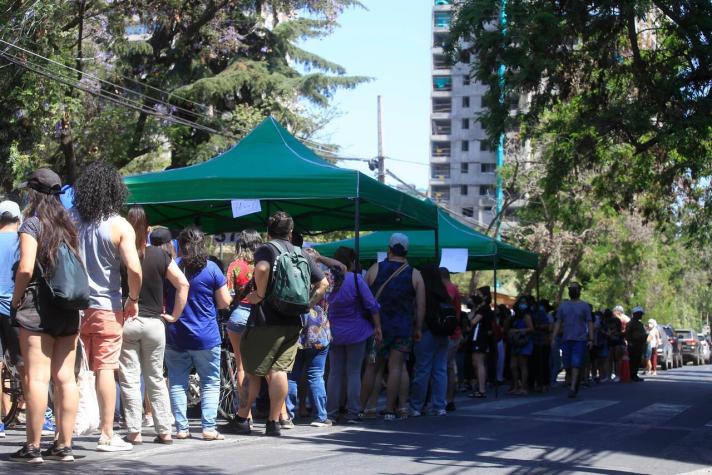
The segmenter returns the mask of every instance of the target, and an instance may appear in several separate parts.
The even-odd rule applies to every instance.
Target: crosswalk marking
[[[623,423],[638,424],[659,425],[671,419],[677,415],[690,408],[692,406],[677,404],[672,404],[654,403],[639,410],[631,413],[621,418],[619,421]]]
[[[535,404],[555,400],[561,398],[555,397],[543,397],[539,398],[510,398],[476,404],[472,406],[466,407],[464,409],[477,412],[486,412],[509,409],[530,404]]]
[[[608,407],[619,403],[619,401],[605,400],[584,400],[582,401],[556,406],[552,408],[533,413],[535,415],[562,417],[576,417]]]

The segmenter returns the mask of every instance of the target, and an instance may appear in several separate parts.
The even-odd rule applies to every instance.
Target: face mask
[[[526,304],[520,303],[518,306],[519,310],[524,311],[528,309],[528,305]]]

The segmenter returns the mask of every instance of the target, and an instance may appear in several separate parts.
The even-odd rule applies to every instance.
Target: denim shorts
[[[251,307],[246,304],[240,304],[232,313],[227,324],[227,330],[236,333],[243,333],[246,327],[247,322],[250,315]]]
[[[584,364],[585,355],[587,348],[587,341],[582,341],[566,340],[561,345],[563,365],[564,368],[581,368]]]

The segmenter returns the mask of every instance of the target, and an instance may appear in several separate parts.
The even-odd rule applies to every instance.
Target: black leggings
[[[550,356],[551,350],[548,345],[534,345],[532,356],[530,359],[530,385],[536,385],[541,387],[550,385]]]

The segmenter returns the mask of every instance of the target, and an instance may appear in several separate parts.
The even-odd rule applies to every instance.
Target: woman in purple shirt
[[[337,417],[342,395],[342,388],[346,385],[347,397],[347,423],[357,423],[360,409],[361,369],[368,339],[373,335],[377,344],[382,340],[379,306],[363,277],[355,272],[356,255],[353,249],[346,247],[339,247],[335,253],[334,258],[346,266],[349,272],[345,273],[343,280],[335,282],[334,289],[327,298],[329,305],[329,318],[332,336],[329,356],[330,368],[328,387],[327,411],[332,418]],[[370,313],[370,320],[366,313]]]

